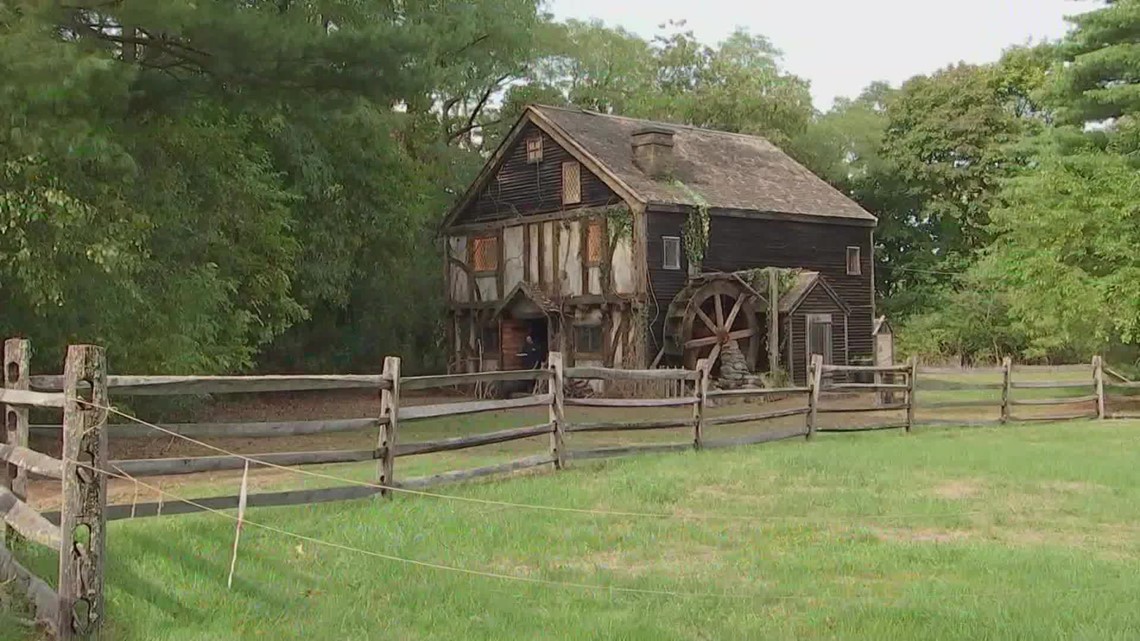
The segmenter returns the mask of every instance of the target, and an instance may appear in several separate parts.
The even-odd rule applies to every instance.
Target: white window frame
[[[847,275],[855,276],[862,275],[861,262],[861,248],[858,246],[847,246],[845,256],[845,266]],[[852,269],[852,252],[854,252],[855,261],[854,262],[854,269]]]
[[[680,270],[682,261],[681,256],[681,238],[674,236],[662,236],[662,248],[663,252],[662,261],[662,268],[666,270]],[[670,264],[668,247],[671,243],[675,244],[676,248],[674,255],[676,260]]]
[[[835,347],[833,318],[831,314],[805,314],[805,339],[808,358],[815,353],[821,353],[824,357],[824,364],[834,364],[834,355]],[[812,326],[815,324],[825,324],[829,327],[828,336],[828,343],[826,352],[818,350],[812,343]]]

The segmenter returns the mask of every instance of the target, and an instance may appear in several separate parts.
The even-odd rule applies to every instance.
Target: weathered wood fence
[[[29,377],[29,342],[16,339],[6,341],[4,352],[4,388],[0,390],[0,400],[5,406],[4,442],[0,446],[0,460],[6,463],[0,483],[0,512],[4,517],[5,541],[0,546],[0,573],[5,581],[14,581],[25,591],[34,607],[37,620],[59,639],[89,638],[97,634],[103,620],[103,593],[107,478],[97,471],[105,469],[107,452],[106,413],[97,407],[107,404],[106,370],[103,348],[91,346],[70,346],[58,392],[31,391]],[[28,411],[30,407],[62,410],[62,454],[59,460],[28,448]],[[20,564],[10,549],[31,543],[57,550],[59,557],[57,589]],[[28,479],[31,474],[60,481],[61,507],[57,526],[28,504]]]
[[[107,475],[131,478],[239,470],[251,462],[283,467],[339,463],[375,462],[375,481],[319,488],[251,493],[246,501],[249,507],[322,503],[423,488],[543,466],[562,469],[572,462],[641,453],[738,446],[794,438],[813,439],[817,433],[898,429],[909,433],[915,426],[938,424],[939,420],[916,420],[916,409],[990,408],[998,412],[991,422],[1123,417],[1133,415],[1108,413],[1106,391],[1140,388],[1119,376],[1108,382],[1099,357],[1089,365],[1048,368],[1015,367],[1007,360],[1001,367],[968,369],[920,368],[916,362],[882,367],[828,365],[814,355],[806,385],[777,388],[713,389],[704,360],[694,369],[623,370],[593,367],[564,367],[561,354],[552,353],[544,369],[403,377],[399,358],[387,357],[379,375],[169,376],[108,376],[102,349],[80,345],[69,348],[63,376],[30,376],[28,341],[15,339],[5,342],[5,384],[0,397],[7,418],[0,458],[9,465],[0,488],[0,502],[9,546],[27,541],[57,549],[60,556],[58,591],[20,565],[6,546],[0,552],[0,580],[16,579],[36,605],[37,614],[62,640],[94,637],[103,619],[103,554],[107,521],[238,507],[241,495],[206,497],[189,502],[171,501],[107,505]],[[366,430],[376,433],[376,447],[358,450],[306,451],[108,460],[107,439],[156,436],[156,428],[142,424],[108,425],[110,398],[290,392],[347,389],[375,390],[378,394],[375,417],[322,420],[162,424],[161,429],[188,439],[280,437]],[[398,459],[509,442],[548,436],[549,444],[535,454],[507,462],[416,477],[399,475]],[[431,440],[406,441],[400,428],[423,420],[522,408],[546,408],[546,420],[535,424]],[[404,406],[405,393],[456,387],[470,389],[516,380],[532,383],[530,393],[514,398]],[[567,434],[681,429],[691,435],[682,442],[576,449],[567,446]],[[675,418],[610,419],[592,422],[568,421],[566,408],[688,408],[688,415]],[[61,480],[62,508],[59,513],[39,513],[27,504],[29,475]],[[672,390],[654,398],[568,397],[574,380],[600,381],[619,389]],[[804,422],[728,438],[708,438],[709,428],[757,423],[800,416]],[[792,406],[730,414],[710,412],[711,408],[753,398],[795,400]],[[57,459],[28,448],[30,433],[58,434],[62,428],[62,457]],[[874,412],[898,417],[871,424],[836,425],[821,415]],[[951,398],[924,403],[916,401],[926,390],[1000,394],[1000,399]],[[28,407],[62,409],[62,425],[28,425]],[[1015,407],[1089,405],[1079,413],[1020,415]],[[1088,394],[1050,398],[1021,396],[1023,391],[1088,389]],[[1088,380],[1039,380],[1034,377],[1051,372],[1088,372]],[[1033,380],[1017,380],[1020,373],[1033,374]],[[995,381],[978,381],[987,374]]]

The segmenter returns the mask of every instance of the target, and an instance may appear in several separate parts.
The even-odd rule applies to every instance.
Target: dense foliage
[[[936,356],[1069,358],[1140,344],[1140,265],[1130,252],[1140,238],[1137,214],[1140,87],[1140,0],[1109,2],[1073,19],[1073,31],[1060,42],[1012,48],[992,65],[954,65],[893,87],[877,82],[822,114],[812,107],[808,82],[783,69],[778,49],[764,36],[739,30],[718,44],[701,43],[679,23],[668,23],[652,39],[591,21],[554,22],[535,0],[369,0],[206,2],[139,0],[63,4],[46,0],[3,0],[0,11],[0,331],[32,337],[42,366],[58,362],[63,344],[83,340],[111,346],[117,371],[374,370],[384,353],[402,353],[411,369],[442,369],[439,263],[433,232],[444,212],[528,102],[559,104],[767,136],[878,216],[876,263],[879,309],[893,317],[908,350]]]

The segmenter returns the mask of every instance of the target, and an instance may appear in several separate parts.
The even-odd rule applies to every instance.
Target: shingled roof
[[[761,137],[630,118],[581,110],[536,105],[529,107],[544,121],[558,129],[643,200],[652,204],[698,206],[693,191],[711,208],[824,217],[874,222],[876,218],[852,200],[798,163],[774,145]],[[654,180],[634,164],[630,143],[632,134],[647,127],[666,128],[674,132],[675,179],[689,188],[675,185],[674,180]]]

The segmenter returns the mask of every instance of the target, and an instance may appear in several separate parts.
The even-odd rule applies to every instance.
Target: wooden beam
[[[1097,416],[1095,411],[1091,412],[1087,412],[1066,414],[1035,416],[1031,416],[1019,417],[1011,416],[1010,420],[1021,422],[1054,421],[1058,422],[1062,421],[1091,419],[1095,419]]]
[[[108,386],[119,396],[147,396],[281,392],[348,389],[384,389],[389,387],[391,382],[378,375],[265,375],[261,376],[108,376]],[[32,376],[31,385],[34,389],[49,391],[61,389],[62,378],[58,376]]]
[[[399,484],[401,488],[415,489],[431,487],[439,485],[470,480],[482,477],[509,473],[553,463],[555,459],[549,454],[540,454],[501,464],[492,465],[465,470],[451,471],[424,477],[411,478],[403,481]]]
[[[572,367],[565,369],[565,377],[573,379],[613,380],[663,380],[667,381],[680,380],[688,380],[693,381],[698,380],[699,373],[695,370],[671,369],[621,369],[590,367]]]
[[[657,420],[600,422],[584,423],[572,423],[567,425],[566,431],[572,433],[597,432],[632,431],[683,428],[694,428],[695,420],[690,419],[675,419]]]
[[[684,348],[691,348],[718,344],[723,341],[717,336],[711,336],[689,340],[684,343]],[[755,334],[755,330],[748,328],[732,331],[727,334],[727,340],[737,340],[749,337]]]
[[[54,525],[47,520],[38,512],[19,499],[7,488],[0,487],[0,513],[5,523],[24,539],[34,542],[54,550],[59,550],[61,543],[61,537],[60,528]]]
[[[1020,383],[1016,382],[1011,382],[1011,388],[1016,389],[1058,389],[1095,388],[1095,382],[1081,381],[1029,381]]]
[[[1098,401],[1099,397],[1096,394],[1077,397],[1062,398],[1011,400],[1011,405],[1016,406],[1033,406],[1031,405],[1043,406],[1075,404]]]
[[[260,438],[344,432],[377,428],[383,422],[375,418],[358,418],[356,419],[344,419],[301,421],[281,421],[238,423],[203,423],[165,424],[160,426],[181,435],[194,438]],[[107,426],[108,435],[113,438],[148,438],[162,435],[158,430],[142,425],[115,424]],[[49,435],[59,434],[61,427],[57,425],[32,425],[31,431],[38,434]]]
[[[1093,358],[1094,379],[1094,383],[1097,400],[1098,419],[1103,420],[1106,416],[1106,406],[1104,386],[1104,376],[1103,361],[1102,356],[1098,355]]]
[[[504,370],[473,373],[441,375],[409,377],[402,378],[400,382],[401,389],[405,391],[432,389],[444,387],[467,385],[500,381],[539,380],[547,380],[550,376],[550,371],[539,369],[531,370]]]
[[[35,615],[36,623],[45,627],[49,638],[56,637],[56,625],[58,618],[58,594],[50,585],[22,565],[2,541],[0,541],[0,582],[8,585],[12,585],[24,594],[33,607]]]
[[[560,470],[565,468],[567,462],[564,436],[566,428],[565,409],[565,372],[563,360],[563,351],[549,352],[547,365],[552,375],[548,385],[550,400],[548,408],[548,419],[553,428],[551,432],[550,443],[550,451],[556,469]]]
[[[107,507],[107,517],[109,521],[144,517],[167,516],[196,513],[207,510],[218,510],[237,509],[241,495],[226,496],[191,499],[198,506],[175,499],[167,499],[163,501],[132,504],[121,504]],[[296,490],[268,493],[250,494],[247,498],[247,507],[274,507],[315,504],[358,499],[374,496],[380,492],[378,488],[356,485],[329,488]]]
[[[31,348],[30,341],[23,339],[7,339],[4,344],[3,375],[5,388],[26,391],[30,389],[30,364]],[[29,447],[29,411],[28,407],[12,406],[4,406],[4,425],[0,427],[0,440],[8,444],[25,448]],[[28,496],[29,469],[15,465],[9,465],[6,470],[0,465],[0,486],[8,487],[18,499],[26,501]]]
[[[484,433],[465,436],[402,444],[397,447],[396,456],[406,456],[463,449],[517,440],[549,434],[553,431],[553,423],[545,423],[538,425],[507,429]]]
[[[63,395],[68,399],[63,414],[62,459],[64,463],[60,525],[58,590],[59,594],[58,631],[60,641],[99,638],[105,615],[103,590],[105,578],[107,476],[97,471],[108,469],[108,441],[106,429],[108,398],[106,358],[102,348],[89,345],[71,345],[68,349],[63,378]],[[89,396],[88,403],[80,403],[82,381]]]
[[[826,364],[822,366],[824,372],[899,372],[904,373],[910,371],[910,365],[874,366],[866,366],[836,365]]]
[[[0,403],[12,406],[34,407],[41,408],[64,408],[65,399],[62,393],[49,393],[16,389],[0,388]]]
[[[866,426],[844,427],[822,427],[817,429],[816,432],[831,433],[848,433],[874,431],[900,429],[907,429],[907,423],[901,422],[899,423],[892,423]]]
[[[165,458],[119,460],[110,462],[110,469],[135,477],[175,475],[243,469],[247,459],[239,456],[224,456],[213,456]],[[306,465],[358,462],[372,460],[378,458],[378,450],[343,450],[269,453],[248,455],[248,457],[271,465],[290,467]],[[251,467],[260,464],[251,462]]]
[[[717,448],[741,446],[766,443],[795,438],[802,438],[805,434],[804,428],[790,428],[792,429],[767,432],[754,435],[722,439],[710,440],[705,442],[705,448]]]
[[[693,405],[700,400],[696,397],[678,397],[674,398],[648,399],[587,398],[565,398],[565,404],[572,406],[597,407],[626,408],[669,407],[679,407]]]
[[[414,420],[491,411],[498,411],[547,405],[551,402],[553,396],[549,394],[535,395],[512,399],[461,402],[405,407],[401,407],[399,411],[399,420]]]
[[[391,498],[390,486],[394,485],[396,481],[394,470],[395,460],[398,449],[398,431],[401,414],[401,358],[389,356],[384,358],[383,373],[393,384],[390,389],[381,390],[379,411],[380,427],[377,443],[379,458],[377,472],[377,483],[383,486],[382,495]]]
[[[63,463],[59,460],[19,445],[0,444],[0,460],[4,461],[25,471],[45,477],[61,480],[63,472]]]
[[[761,413],[757,413],[712,417],[706,418],[706,425],[714,426],[719,425],[725,425],[754,422],[789,416],[806,415],[810,413],[811,407],[796,407],[798,408],[784,409]],[[804,430],[798,430],[800,435],[804,434]]]
[[[570,460],[586,460],[615,457],[637,454],[654,453],[663,453],[685,451],[692,451],[692,442],[680,443],[636,445],[569,451],[567,455]]]
[[[840,408],[838,407],[818,407],[817,412],[821,414],[863,413],[868,412],[879,412],[905,410],[910,406],[906,402],[888,405]]]
[[[1012,372],[1012,361],[1010,357],[1004,357],[1002,364],[1002,376],[1003,380],[1001,386],[1001,408],[1000,423],[1004,424],[1010,419],[1010,399]]]
[[[812,354],[810,358],[810,362],[808,374],[809,378],[809,386],[811,390],[809,394],[809,411],[807,415],[807,430],[805,436],[807,440],[812,439],[816,430],[817,418],[820,396],[820,390],[822,381],[823,363],[822,355],[818,354]]]
[[[775,268],[769,267],[768,272],[769,277],[767,297],[769,302],[768,317],[768,344],[769,372],[774,378],[779,370],[779,277]]]
[[[708,394],[709,398],[730,397],[746,397],[808,393],[812,392],[810,387],[785,387],[783,388],[748,388],[716,390],[710,390]]]

